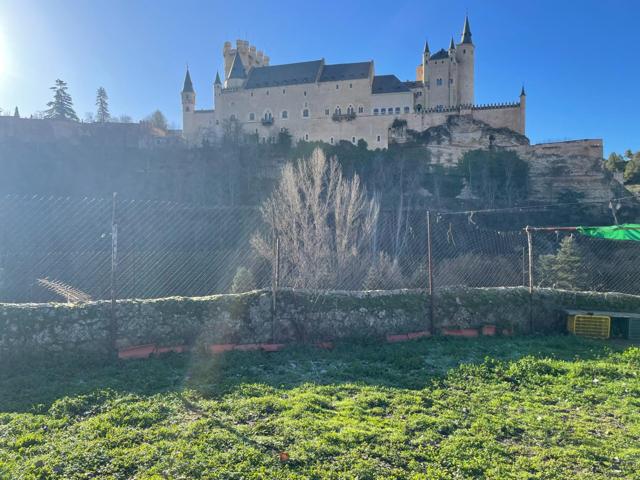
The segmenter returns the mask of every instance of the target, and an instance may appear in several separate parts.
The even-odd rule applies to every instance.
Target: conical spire
[[[425,41],[423,53],[428,54],[430,52],[428,42],[426,39]]]
[[[216,72],[216,76],[215,78],[214,85],[219,85],[221,84],[221,80],[218,72]]]
[[[188,67],[187,69],[182,92],[183,93],[195,93],[193,87]]]
[[[449,48],[449,50],[453,50],[455,49],[455,45],[453,37],[451,37]]]
[[[19,118],[20,118],[20,116],[19,111],[17,106],[16,105],[14,112],[14,117]]]
[[[462,34],[461,41],[462,44],[472,44],[472,35],[469,23],[468,15],[466,16],[465,17],[465,21]]]
[[[522,98],[522,96],[526,96],[524,85],[523,83],[520,95]]]
[[[229,79],[237,78],[242,79],[246,78],[246,73],[240,56],[236,53],[234,57],[232,65],[230,70]]]

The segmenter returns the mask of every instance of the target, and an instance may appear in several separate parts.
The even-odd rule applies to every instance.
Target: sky
[[[272,65],[323,58],[330,64],[374,59],[376,74],[396,74],[401,80],[413,80],[426,38],[432,51],[447,47],[452,35],[458,42],[465,14],[469,15],[476,50],[475,95],[477,104],[517,101],[523,83],[527,93],[527,134],[533,142],[586,138],[604,138],[606,153],[640,149],[640,2],[636,0],[517,0],[385,1],[227,0],[0,0],[0,108],[12,111],[17,105],[24,116],[45,109],[53,93],[48,89],[58,77],[66,81],[79,117],[95,110],[95,92],[100,85],[108,91],[112,115],[126,114],[138,120],[159,108],[174,126],[181,129],[180,91],[188,63],[197,95],[197,108],[212,109],[212,86],[216,71],[222,71],[222,47],[225,40],[246,39],[270,56]]]

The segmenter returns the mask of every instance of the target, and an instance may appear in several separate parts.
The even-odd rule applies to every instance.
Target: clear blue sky
[[[67,81],[79,117],[94,109],[95,89],[103,85],[109,94],[112,114],[128,114],[137,120],[159,107],[178,128],[181,123],[179,92],[184,78],[185,63],[189,63],[197,94],[198,108],[212,108],[212,80],[222,67],[221,56],[223,41],[244,38],[266,51],[273,64],[322,58],[334,63],[374,59],[377,74],[393,73],[402,79],[414,79],[425,37],[433,50],[446,47],[452,34],[458,40],[465,13],[469,13],[476,51],[476,103],[516,101],[523,81],[527,91],[527,135],[535,142],[551,139],[602,137],[605,141],[605,151],[640,150],[640,2],[635,0],[509,1],[484,0],[448,1],[310,1],[126,0],[0,0],[0,107],[13,110],[16,104],[24,115],[43,109],[52,94],[48,89],[57,77]]]

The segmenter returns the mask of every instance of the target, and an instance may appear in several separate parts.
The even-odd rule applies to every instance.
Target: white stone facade
[[[196,96],[188,71],[182,94],[183,118],[183,135],[189,144],[198,145],[204,140],[213,141],[221,137],[230,123],[236,122],[247,133],[257,135],[260,142],[276,142],[279,133],[285,129],[291,134],[294,142],[304,140],[331,143],[365,140],[369,148],[386,148],[389,143],[389,130],[395,119],[406,121],[407,128],[419,131],[444,123],[450,115],[468,115],[496,127],[505,127],[524,134],[525,99],[523,91],[519,101],[510,104],[479,106],[474,105],[474,50],[469,25],[466,19],[460,43],[455,45],[452,39],[448,50],[441,50],[432,55],[426,44],[422,56],[422,63],[417,69],[416,80],[403,82],[393,75],[375,75],[374,61],[346,64],[331,65],[322,60],[282,65],[269,65],[269,57],[244,40],[238,40],[234,49],[228,41],[223,47],[224,79],[217,77],[214,86],[214,110],[196,110]]]

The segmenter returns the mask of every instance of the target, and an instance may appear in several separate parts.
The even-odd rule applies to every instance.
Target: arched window
[[[304,118],[308,118],[309,116],[309,109],[304,109],[302,113],[302,115]]]
[[[341,110],[340,106],[336,106],[334,112],[335,115],[341,115]]]
[[[309,139],[309,135],[307,134],[305,134],[305,140],[308,141]]]
[[[255,113],[251,112],[250,114],[249,112],[249,121],[255,121]]]
[[[288,118],[288,111],[284,110],[281,114],[281,118],[286,119]]]
[[[347,114],[350,115],[354,113],[354,107],[351,105],[349,105],[347,109]]]
[[[363,106],[359,106],[358,109],[358,113],[360,113],[360,114],[364,112],[364,108]]]
[[[415,108],[418,113],[422,111],[422,106],[421,104],[417,104]]]
[[[404,113],[406,114],[410,113],[410,107],[406,106],[404,108]]]
[[[330,144],[332,144],[333,146],[334,141],[334,137],[330,137]]]

